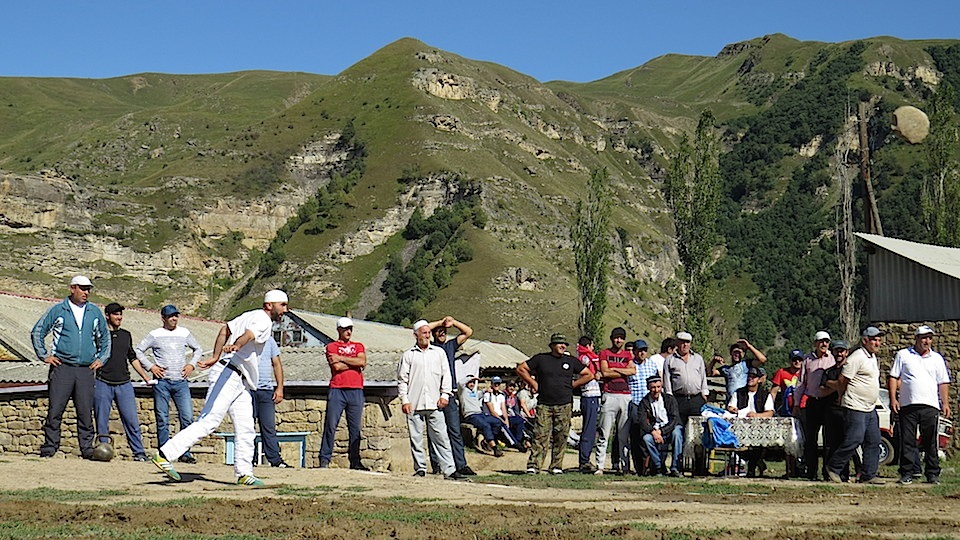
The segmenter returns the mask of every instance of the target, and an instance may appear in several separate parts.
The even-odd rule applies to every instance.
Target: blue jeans
[[[486,442],[495,442],[497,434],[503,425],[500,420],[492,416],[486,415],[482,413],[476,413],[466,417],[464,421],[480,430]]]
[[[845,433],[843,441],[831,457],[828,463],[828,470],[840,475],[855,452],[858,446],[862,447],[863,457],[861,482],[869,481],[877,475],[881,440],[878,417],[876,410],[864,412],[843,408],[844,416]]]
[[[453,456],[455,466],[458,471],[467,466],[464,448],[464,442],[460,425],[460,414],[459,405],[456,397],[452,395],[449,400],[447,406],[441,409],[447,428],[447,433]],[[439,470],[439,461],[435,453],[433,445],[428,445],[432,470]]]
[[[253,403],[253,414],[259,425],[262,447],[268,461],[273,466],[277,466],[282,462],[276,428],[275,404],[273,400],[274,389],[258,389],[254,391],[250,391]],[[256,455],[253,461],[257,461]]]
[[[579,446],[579,467],[590,465],[590,457],[596,442],[597,422],[600,405],[600,396],[594,397],[580,397],[580,406],[582,414],[582,431],[580,435]]]
[[[361,467],[360,451],[361,431],[363,409],[365,401],[362,389],[338,388],[330,388],[329,392],[320,452],[320,466],[328,465],[332,458],[336,432],[341,417],[345,410],[348,430],[348,454],[350,467]]]
[[[170,438],[169,433],[170,417],[169,405],[171,397],[176,407],[181,431],[193,423],[193,411],[189,385],[186,380],[175,380],[160,379],[154,387],[154,397],[155,415],[157,426],[158,447],[162,447]],[[182,455],[191,456],[189,451]]]
[[[661,444],[656,443],[651,433],[644,434],[643,439],[648,455],[650,456],[653,468],[658,471],[664,466],[663,453],[668,446],[672,446],[672,452],[671,471],[678,471],[683,445],[683,431],[675,427],[671,434],[664,438],[664,442]]]
[[[109,384],[100,380],[96,380],[94,390],[94,412],[97,434],[109,435],[109,421],[112,404],[116,402],[122,426],[129,446],[134,456],[145,456],[145,450],[143,444],[133,386],[130,382],[118,385]]]

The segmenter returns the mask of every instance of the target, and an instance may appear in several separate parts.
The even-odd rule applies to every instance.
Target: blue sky
[[[335,74],[401,37],[414,37],[435,47],[474,59],[496,62],[544,81],[554,80],[591,81],[639,65],[665,53],[715,55],[725,44],[782,32],[797,39],[835,42],[882,35],[911,39],[960,38],[960,4],[959,0],[787,1],[771,0],[549,1],[517,0],[506,2],[447,0],[306,1],[274,0],[224,2],[171,0],[150,2],[125,1],[29,0],[5,3],[0,38],[0,76],[111,77],[143,72],[214,73],[254,69]]]

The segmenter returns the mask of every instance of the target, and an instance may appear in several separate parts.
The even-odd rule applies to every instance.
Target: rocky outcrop
[[[424,68],[416,71],[413,76],[412,83],[415,88],[440,98],[451,100],[471,100],[483,104],[493,112],[497,112],[502,101],[501,93],[495,89],[481,87],[473,78],[440,71],[435,68]]]
[[[937,86],[942,78],[942,73],[931,67],[919,65],[902,68],[898,67],[893,61],[876,61],[867,65],[864,70],[865,75],[876,77],[887,76],[900,80],[907,81],[917,80],[929,86]]]

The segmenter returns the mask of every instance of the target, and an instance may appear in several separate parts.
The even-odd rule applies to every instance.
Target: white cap
[[[692,336],[689,332],[681,331],[676,333],[676,339],[682,341],[692,342]]]
[[[88,286],[92,287],[93,285],[89,278],[85,276],[81,275],[76,275],[78,276],[73,277],[70,283],[71,286]]]
[[[934,329],[927,325],[922,325],[917,328],[915,332],[915,336],[927,335],[928,334],[932,335],[936,333]]]
[[[815,334],[814,341],[826,340],[830,340],[831,338],[829,334],[825,331],[819,331]]]
[[[424,326],[428,326],[430,324],[425,320],[421,319],[414,323],[413,328],[414,332],[418,331],[418,330]]]
[[[263,303],[288,302],[288,296],[284,291],[275,289],[269,291],[265,293]]]
[[[346,328],[351,328],[354,326],[353,322],[350,318],[346,317],[340,317],[337,322],[337,328],[345,329]]]

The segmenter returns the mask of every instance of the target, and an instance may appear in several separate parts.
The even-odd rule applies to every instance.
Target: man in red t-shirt
[[[362,470],[370,470],[361,463],[360,452],[361,429],[364,400],[363,390],[364,382],[362,373],[366,363],[365,349],[362,343],[351,341],[353,326],[352,320],[342,316],[337,323],[338,339],[326,345],[326,355],[331,371],[327,405],[320,451],[320,468],[328,467],[332,457],[336,431],[343,412],[347,412],[348,442],[349,469]]]
[[[635,375],[636,369],[632,354],[624,347],[626,336],[625,328],[617,327],[611,333],[611,347],[603,350],[599,353],[602,392],[597,443],[597,470],[594,474],[603,474],[608,442],[615,428],[617,432],[615,437],[616,451],[613,456],[617,459],[612,465],[613,471],[618,474],[627,474],[630,469],[630,447],[629,436],[630,430],[628,410],[631,396],[627,377]]]

